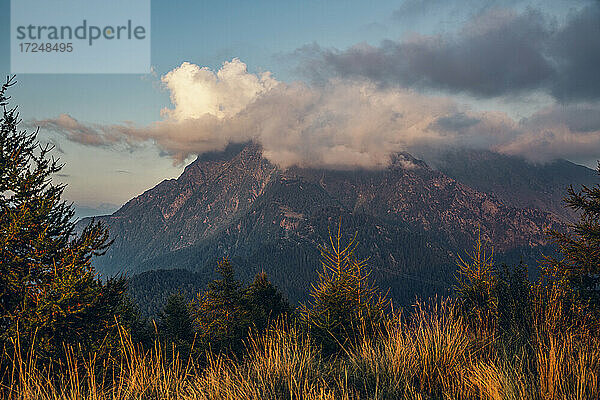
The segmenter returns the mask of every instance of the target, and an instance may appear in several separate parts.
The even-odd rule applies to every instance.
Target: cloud
[[[558,158],[563,158],[585,160],[597,160],[600,154],[600,105],[555,105],[544,108],[530,117],[523,120],[519,123],[520,134],[516,136],[512,140],[497,147],[499,151],[510,154],[518,154],[535,161],[545,161]]]
[[[283,167],[295,165],[343,168],[359,166],[369,168],[387,165],[390,153],[407,149],[411,144],[447,139],[428,127],[437,117],[454,111],[454,105],[449,99],[426,97],[409,90],[383,90],[369,82],[333,81],[324,86],[316,87],[297,82],[290,84],[276,81],[269,77],[267,81],[247,72],[242,62],[233,60],[244,68],[243,74],[223,74],[223,69],[230,68],[227,62],[220,71],[214,72],[185,64],[167,74],[165,79],[173,100],[173,108],[164,110],[164,119],[146,127],[112,127],[119,134],[136,141],[152,140],[164,151],[180,163],[191,155],[225,148],[230,143],[257,142],[262,145],[264,154],[271,161]],[[202,71],[202,79],[190,78],[190,71]]]
[[[107,146],[118,143],[123,142],[123,137],[115,132],[109,127],[97,124],[86,124],[80,122],[68,114],[62,114],[57,117],[58,118],[28,121],[26,126],[38,126],[43,129],[61,134],[71,141],[77,143],[93,146]]]
[[[439,118],[435,121],[434,126],[443,131],[460,131],[471,127],[481,122],[482,120],[477,118],[473,118],[468,116],[464,113],[460,113],[448,116]]]
[[[412,21],[416,18],[425,17],[431,17],[432,13],[441,12],[446,15],[451,14],[454,18],[467,10],[471,13],[481,13],[486,10],[499,7],[505,7],[519,3],[524,2],[524,0],[463,0],[450,2],[445,0],[404,0],[393,14],[394,19],[404,22]]]
[[[549,52],[557,64],[556,73],[552,80],[551,92],[556,98],[562,101],[593,100],[600,100],[600,79],[598,79],[598,70],[600,66],[600,0],[586,7],[579,12],[571,16],[566,26],[556,34],[553,38]]]
[[[225,62],[220,70],[215,73],[206,67],[202,68],[196,65],[187,62],[162,77],[162,81],[171,92],[171,100],[176,108],[163,110],[164,114],[172,119],[181,121],[190,118],[198,118],[206,114],[218,117],[225,117],[234,115],[244,108],[260,94],[270,89],[278,83],[274,80],[269,72],[256,75],[247,73],[247,66],[237,58],[229,62]]]
[[[522,124],[530,128],[537,126],[547,129],[553,126],[563,126],[570,131],[580,133],[593,133],[600,130],[600,106],[597,104],[579,104],[577,105],[554,105],[540,110],[530,117],[523,120]]]
[[[600,99],[600,83],[596,76],[600,58],[600,2],[594,2],[569,16],[563,25],[557,25],[554,20],[537,10],[529,8],[522,12],[484,7],[482,12],[476,14],[455,34],[426,35],[414,34],[397,41],[385,40],[378,46],[358,44],[345,50],[325,49],[315,44],[298,49],[294,54],[303,61],[299,70],[315,81],[326,81],[332,77],[365,78],[383,85],[395,85],[420,89],[444,90],[453,93],[467,93],[477,97],[492,97],[517,94],[527,91],[538,90],[548,92],[561,101],[571,101]],[[430,0],[423,3],[411,1],[404,3],[404,13],[415,12],[414,7],[430,7],[436,1]]]
[[[462,15],[470,15],[479,14],[494,8],[505,8],[515,6],[523,6],[531,7],[534,3],[543,4],[549,8],[579,7],[590,3],[590,0],[546,0],[542,1],[522,0],[456,0],[452,1],[442,0],[404,0],[394,12],[393,15],[394,19],[404,22],[413,21],[419,18],[431,18],[432,13],[438,12],[444,15],[449,15],[455,20]]]
[[[516,121],[500,111],[475,112],[448,97],[425,95],[412,89],[379,85],[369,80],[335,78],[319,85],[312,85],[300,82],[286,83],[275,80],[270,74],[252,74],[241,61],[234,59],[216,72],[186,63],[165,75],[162,80],[170,92],[173,106],[162,111],[163,119],[147,126],[128,124],[100,126],[84,124],[65,114],[54,120],[39,121],[41,126],[62,132],[69,140],[92,146],[135,145],[150,141],[158,146],[163,154],[171,157],[180,164],[190,156],[223,149],[229,144],[252,141],[261,144],[265,158],[284,168],[292,165],[346,169],[351,168],[381,168],[388,165],[393,154],[405,151],[410,152],[427,147],[445,148],[454,146],[489,149],[525,156],[538,161],[578,154],[589,154],[591,150],[600,148],[600,106],[591,103],[585,107],[557,106],[547,108],[522,121]]]

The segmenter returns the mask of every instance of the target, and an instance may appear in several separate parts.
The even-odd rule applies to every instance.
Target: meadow
[[[191,358],[181,358],[173,347],[163,346],[158,341],[152,349],[143,349],[133,344],[126,332],[122,332],[118,356],[104,362],[112,363],[112,369],[98,363],[92,355],[82,361],[73,356],[62,366],[50,372],[31,352],[12,358],[12,375],[3,393],[6,399],[98,399],[443,399],[594,399],[600,397],[600,341],[580,326],[558,329],[560,312],[551,306],[535,310],[536,319],[531,337],[522,345],[506,342],[493,327],[474,326],[462,316],[457,305],[451,299],[418,305],[407,313],[396,313],[376,335],[360,336],[352,343],[347,343],[339,354],[325,358],[307,333],[295,326],[281,322],[261,335],[250,334],[243,357],[239,358],[208,354],[205,364],[200,366]]]

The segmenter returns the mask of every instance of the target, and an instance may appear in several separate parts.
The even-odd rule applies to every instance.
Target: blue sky
[[[465,42],[474,38],[468,29],[480,29],[489,8],[490,22],[523,19],[539,22],[544,36],[587,7],[595,7],[593,1],[565,1],[537,2],[513,1],[468,1],[447,2],[434,0],[376,1],[179,1],[173,2],[153,0],[152,5],[152,57],[153,75],[63,75],[27,74],[18,76],[18,85],[10,92],[24,120],[49,120],[65,114],[96,129],[130,121],[141,130],[157,121],[165,120],[161,108],[178,109],[169,96],[182,91],[161,83],[161,77],[187,62],[216,71],[226,62],[237,58],[247,65],[248,74],[254,76],[269,70],[275,79],[288,85],[295,81],[302,81],[312,89],[333,86],[323,82],[343,80],[344,88],[355,87],[354,82],[374,82],[376,94],[389,99],[395,89],[415,91],[418,96],[444,97],[465,106],[464,111],[455,111],[456,106],[443,109],[454,114],[443,118],[469,114],[470,120],[484,121],[479,112],[497,112],[516,120],[530,118],[523,126],[538,121],[537,111],[544,109],[544,125],[561,117],[568,119],[573,110],[595,112],[600,96],[589,90],[578,97],[570,96],[571,81],[558,88],[546,86],[519,70],[511,69],[509,77],[519,76],[504,86],[467,81],[461,76],[446,80],[437,70],[424,77],[408,67],[401,70],[374,65],[379,59],[394,65],[414,53],[415,43],[423,43],[422,37],[457,36],[435,56],[448,57],[451,63],[453,51],[469,58],[482,48]],[[67,197],[81,206],[98,207],[105,203],[119,205],[164,179],[178,176],[184,166],[165,154],[182,154],[189,163],[195,151],[188,153],[169,147],[158,137],[132,148],[119,144],[91,146],[42,127],[40,138],[56,144],[62,160],[67,164],[60,179],[68,184]],[[0,62],[0,73],[9,75],[9,0],[0,0]],[[502,143],[487,138],[483,142],[519,154],[540,141],[535,137],[525,142]],[[589,164],[593,157],[574,148],[565,152],[564,157]],[[599,123],[583,141],[594,147]],[[568,135],[557,128],[552,137]],[[523,137],[534,134],[520,126]],[[329,94],[343,90],[337,87],[327,90]],[[234,137],[239,137],[228,128],[222,128]],[[534,36],[539,33],[533,30],[524,34]],[[556,144],[552,149],[552,155],[557,156]],[[592,50],[598,45],[594,42],[589,45]]]
[[[394,3],[379,2],[372,6],[363,1],[255,1],[196,1],[182,0],[175,2],[153,0],[152,5],[152,65],[160,76],[186,61],[217,69],[222,63],[235,57],[242,59],[253,70],[267,69],[276,72],[281,79],[292,79],[284,63],[278,62],[278,53],[290,52],[307,43],[315,42],[342,48],[361,41],[371,41],[375,43],[384,38],[391,28],[386,26],[395,8]],[[155,78],[130,75],[58,75],[32,74],[23,76],[13,94],[15,99],[24,98],[20,103],[24,113],[30,113],[38,117],[50,117],[66,111],[91,121],[108,123],[125,120],[144,122],[153,121],[162,107],[169,103],[168,93],[157,91]],[[9,0],[1,0],[1,34],[0,51],[7,56],[10,50],[9,33]],[[0,70],[4,75],[10,73],[9,57],[1,57]],[[368,25],[378,22],[382,24],[380,28]],[[396,35],[402,30],[396,27]]]

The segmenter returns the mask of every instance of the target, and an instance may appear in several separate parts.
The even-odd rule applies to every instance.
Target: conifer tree
[[[478,329],[485,329],[489,330],[494,328],[497,315],[497,297],[495,292],[495,288],[497,283],[497,275],[494,263],[494,255],[493,248],[489,250],[486,247],[486,243],[482,240],[480,230],[472,250],[465,258],[458,256],[458,267],[457,284],[455,288],[455,294],[462,308],[462,310]]]
[[[499,333],[505,336],[526,338],[530,328],[532,286],[528,279],[527,272],[527,266],[521,263],[517,266],[495,265],[493,248],[488,249],[485,242],[481,237],[481,231],[478,235],[471,253],[467,253],[467,257],[458,257],[458,266],[457,283],[454,289],[454,294],[459,303],[461,312],[477,331],[487,334],[494,333]]]
[[[248,336],[251,329],[256,332],[264,331],[270,323],[289,312],[291,308],[281,293],[269,280],[265,272],[258,273],[253,281],[246,289],[235,277],[232,263],[227,259],[218,262],[217,271],[219,278],[209,283],[206,292],[199,294],[194,311],[198,345],[205,350],[209,349],[216,353],[223,352],[229,352],[240,355],[244,348],[244,341]]]
[[[281,316],[290,312],[291,308],[289,304],[278,289],[269,281],[267,274],[263,271],[256,275],[253,282],[244,290],[243,303],[249,314],[249,318],[255,330],[259,332],[268,327],[269,323],[275,321]]]
[[[571,185],[564,200],[567,206],[578,212],[580,216],[578,221],[570,226],[568,232],[551,231],[551,236],[557,245],[562,256],[560,259],[548,258],[545,274],[555,282],[561,282],[567,285],[569,289],[573,291],[580,306],[589,307],[600,313],[600,183],[593,187],[584,186],[577,192]],[[600,161],[597,168],[600,176]]]
[[[98,223],[90,223],[79,235],[75,234],[74,212],[71,205],[62,200],[64,185],[52,183],[52,175],[61,170],[62,165],[50,155],[51,147],[39,145],[36,132],[29,133],[18,128],[20,121],[16,107],[10,109],[7,91],[15,83],[14,77],[7,79],[0,90],[0,106],[3,112],[0,124],[0,339],[3,345],[10,346],[19,334],[22,347],[26,348],[35,342],[36,348],[49,356],[56,356],[63,348],[63,344],[76,344],[84,349],[92,349],[100,343],[114,324],[114,314],[118,312],[125,287],[124,279],[113,279],[104,284],[97,278],[91,263],[92,257],[103,254],[110,244],[107,230]]]
[[[160,336],[169,343],[173,343],[184,356],[189,354],[192,348],[194,337],[194,327],[192,311],[190,303],[180,294],[172,294],[167,300],[167,302],[161,314],[159,327],[160,331]]]
[[[364,272],[366,265],[366,260],[358,260],[355,255],[357,243],[354,237],[347,245],[342,245],[341,221],[336,236],[330,235],[330,247],[320,247],[323,271],[319,275],[318,283],[312,287],[310,302],[306,305],[302,305],[300,311],[300,319],[306,328],[310,330],[311,337],[321,346],[325,354],[331,354],[339,351],[358,337],[364,335],[368,336],[380,329],[385,320],[386,310],[390,303],[369,280],[369,274]]]
[[[235,279],[232,263],[227,259],[218,262],[217,271],[219,278],[209,283],[206,292],[198,296],[195,321],[198,329],[198,339],[201,344],[216,352],[227,351],[240,352],[243,348],[242,340],[246,334],[250,323],[245,309],[242,303],[242,284]]]

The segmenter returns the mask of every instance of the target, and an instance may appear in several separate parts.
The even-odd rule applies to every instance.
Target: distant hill
[[[178,179],[167,180],[130,201],[113,214],[101,218],[110,228],[115,241],[108,253],[94,262],[104,275],[124,272],[131,275],[159,269],[183,269],[198,273],[207,280],[211,278],[216,260],[228,255],[237,267],[240,278],[249,279],[258,271],[265,270],[274,282],[294,301],[304,300],[319,267],[317,244],[325,244],[329,227],[333,228],[341,217],[344,230],[348,236],[358,232],[359,256],[370,257],[374,279],[400,303],[411,302],[415,296],[447,292],[454,279],[456,255],[469,248],[480,230],[483,237],[493,242],[498,253],[516,261],[523,256],[527,262],[538,257],[548,244],[545,232],[548,228],[565,229],[565,215],[555,212],[554,195],[534,199],[536,193],[559,193],[563,180],[548,181],[551,187],[544,189],[543,178],[533,183],[531,190],[520,189],[531,172],[521,163],[502,156],[494,163],[480,162],[477,178],[467,185],[465,166],[451,167],[453,154],[437,171],[406,153],[396,155],[387,169],[346,171],[294,168],[281,170],[262,157],[261,148],[254,144],[230,146],[223,152],[203,155],[187,167]],[[519,169],[507,168],[507,174],[523,173],[525,177],[507,178],[494,168],[500,168],[501,162],[518,165]],[[587,182],[589,171],[573,165],[572,169],[582,174],[571,175],[574,183]],[[511,199],[509,193],[514,186],[516,198],[523,191],[523,200]],[[485,176],[498,183],[483,187]],[[536,166],[541,169],[540,175],[551,176],[552,172]]]
[[[89,217],[104,215],[108,215],[114,213],[121,206],[114,204],[103,203],[96,206],[90,206],[75,204],[73,206],[75,213],[74,218],[79,219]]]
[[[203,290],[208,276],[185,270],[176,269],[174,270],[162,270],[148,271],[140,274],[134,275],[129,279],[129,294],[138,306],[143,315],[155,318],[159,316],[166,301],[170,294],[179,293],[191,301],[195,298],[196,294]]]

